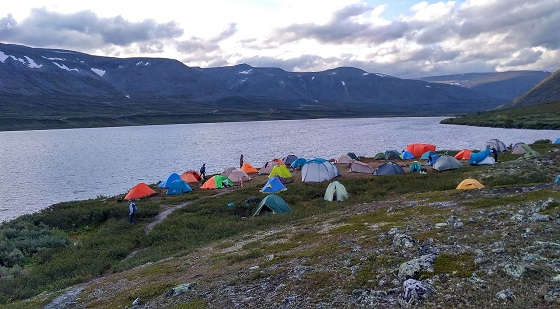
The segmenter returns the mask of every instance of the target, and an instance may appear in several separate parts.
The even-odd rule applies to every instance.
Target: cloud
[[[121,46],[128,46],[134,43],[151,42],[152,46],[157,45],[157,41],[179,37],[183,35],[183,31],[175,22],[159,23],[151,19],[146,19],[139,22],[129,22],[121,16],[106,18],[100,17],[88,10],[69,14],[65,14],[49,11],[45,8],[31,9],[31,14],[19,23],[10,15],[0,19],[0,40],[21,43],[36,46],[52,46],[79,49],[99,49],[108,45]]]
[[[231,22],[227,28],[217,35],[208,39],[197,37],[191,37],[190,39],[178,41],[176,43],[176,49],[185,55],[183,61],[188,63],[193,61],[211,63],[215,65],[219,63],[224,64],[226,63],[222,56],[222,50],[220,46],[221,42],[226,40],[236,34],[237,30],[237,24]]]

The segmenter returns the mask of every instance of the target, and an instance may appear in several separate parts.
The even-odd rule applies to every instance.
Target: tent
[[[525,145],[525,143],[517,143],[513,145],[511,152],[513,154],[525,154],[526,152],[524,148],[523,149],[523,145]]]
[[[267,162],[264,167],[259,170],[258,174],[261,175],[270,174],[270,173],[275,166],[280,165],[284,165],[283,161],[282,161],[278,159],[274,159],[274,160]]]
[[[176,195],[191,192],[192,190],[190,186],[184,181],[181,179],[171,182],[167,190],[167,195]]]
[[[392,160],[401,159],[400,154],[398,151],[394,150],[387,150],[389,151],[385,151],[384,155],[386,160]]]
[[[336,159],[336,163],[339,164],[351,164],[353,160],[351,157],[346,154],[344,154],[342,155]]]
[[[237,168],[236,168],[230,172],[226,177],[230,179],[232,181],[237,183],[242,182],[250,181],[251,179],[246,172],[241,169]]]
[[[410,173],[418,172],[419,174],[422,170],[422,168],[419,162],[417,161],[415,161],[411,164],[410,169]]]
[[[430,166],[434,166],[433,165],[441,156],[441,155],[437,153],[433,153],[432,155],[431,153],[431,160],[429,156],[427,163],[426,161],[426,165]]]
[[[527,158],[534,158],[540,156],[540,154],[536,151],[532,149],[529,145],[524,144],[522,147],[525,151],[524,157]]]
[[[246,162],[244,162],[241,169],[246,173],[249,174],[255,174],[259,171],[250,164]]]
[[[229,178],[219,175],[215,175],[206,181],[200,188],[203,189],[218,189],[228,187],[233,185],[233,183]]]
[[[377,153],[374,157],[375,160],[384,160],[385,158],[385,154],[383,153]]]
[[[358,156],[354,153],[352,152],[348,152],[347,155],[354,160],[358,160]]]
[[[560,138],[556,139],[557,140],[553,143],[556,144],[560,144]]]
[[[415,144],[411,144],[407,145],[407,150],[415,156],[413,157],[421,157],[425,152],[432,151],[436,152],[436,146],[432,144],[427,144],[417,143]]]
[[[163,188],[168,188],[171,183],[176,180],[180,180],[181,178],[177,173],[173,173],[169,175],[169,176],[166,180],[161,182],[158,186],[158,187]]]
[[[492,165],[496,163],[494,158],[491,156],[487,156],[487,157],[473,165]]]
[[[560,184],[560,175],[558,175],[555,180],[555,184]]]
[[[152,190],[147,184],[143,183],[139,183],[130,190],[124,198],[126,200],[130,200],[139,199],[150,196],[156,194],[156,191]]]
[[[464,150],[459,151],[454,157],[459,160],[469,160],[471,156],[472,152],[472,151],[464,149]]]
[[[293,163],[289,166],[293,169],[301,168],[307,161],[305,158],[299,158],[293,162],[291,162]]]
[[[279,177],[285,179],[292,178],[292,175],[288,169],[285,165],[276,165],[272,170],[269,175],[269,178],[275,177]]]
[[[484,188],[484,184],[483,186],[481,183],[474,179],[469,178],[464,180],[457,186],[456,190],[468,190],[479,189]]]
[[[225,177],[229,177],[230,173],[237,169],[235,168],[237,167],[229,167],[225,169],[221,174],[221,175]]]
[[[404,160],[408,160],[416,158],[415,157],[411,152],[407,151],[403,151],[401,154],[401,158]]]
[[[331,163],[322,159],[314,159],[309,161],[302,167],[301,176],[302,182],[317,182],[328,181],[338,176],[339,174],[337,168]]]
[[[488,141],[487,140],[486,147],[490,148],[494,148],[499,152],[503,152],[507,151],[507,147],[506,147],[505,143],[504,143],[498,139],[492,139]]]
[[[379,175],[377,176],[386,175],[405,174],[404,170],[397,164],[393,162],[389,162],[380,166],[375,170],[374,175]]]
[[[422,160],[428,160],[430,155],[438,155],[438,153],[432,151],[428,151],[428,152],[423,153],[420,158]]]
[[[180,178],[184,181],[188,183],[196,183],[200,181],[201,181],[201,177],[199,173],[193,170],[189,170],[182,174]]]
[[[374,170],[371,166],[366,163],[354,160],[351,164],[350,166],[350,170],[351,172],[362,173],[371,174],[375,171]]]
[[[287,189],[282,182],[278,177],[273,177],[268,180],[261,190],[262,193],[274,193],[287,190]]]
[[[445,155],[443,155],[437,159],[433,165],[434,170],[443,171],[448,170],[457,169],[462,167],[462,165],[458,160],[453,157]]]
[[[472,153],[470,158],[469,160],[469,164],[472,165],[476,165],[490,155],[490,148],[486,148],[486,150],[481,152],[476,153]]]
[[[347,199],[348,197],[348,193],[346,189],[340,182],[336,181],[335,181],[331,183],[330,183],[327,188],[324,195],[324,199],[327,201],[343,201]]]
[[[273,214],[278,214],[292,211],[287,203],[279,196],[274,194],[270,194],[263,199],[258,206],[253,216],[259,215],[263,209],[272,211]]]
[[[285,165],[289,166],[295,161],[299,158],[298,157],[292,154],[291,154],[287,156],[283,159],[283,161]]]

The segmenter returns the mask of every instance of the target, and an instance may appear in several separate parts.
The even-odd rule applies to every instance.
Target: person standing
[[[129,204],[129,222],[130,224],[134,224],[136,223],[135,218],[135,214],[137,210],[136,204],[132,201],[130,201]]]
[[[244,161],[244,157],[242,153],[240,157],[240,161],[239,165],[240,163],[240,168],[244,167],[243,166]]]
[[[495,162],[498,162],[498,150],[497,152],[496,148],[493,147],[491,150],[494,157]]]
[[[204,162],[202,166],[203,167],[201,167],[199,172],[202,179],[203,180],[205,180],[206,174],[206,167]]]

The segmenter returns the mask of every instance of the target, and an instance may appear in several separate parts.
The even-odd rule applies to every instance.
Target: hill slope
[[[554,73],[550,76],[542,81],[534,87],[521,97],[516,100],[513,104],[522,105],[528,105],[551,102],[560,100],[560,70]]]

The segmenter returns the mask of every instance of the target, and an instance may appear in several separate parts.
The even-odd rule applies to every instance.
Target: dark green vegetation
[[[553,102],[560,100],[560,70],[559,70],[543,80],[530,90],[522,96],[521,96],[514,101],[514,104],[519,105],[530,105],[542,103]]]
[[[467,125],[487,127],[517,128],[534,129],[560,129],[560,100],[558,102],[534,105],[512,107],[462,116],[455,118],[444,119],[440,122],[443,124],[448,124]]]
[[[217,197],[200,200],[196,198],[209,195],[214,192],[197,192],[177,197],[139,202],[138,225],[132,226],[127,223],[127,206],[113,198],[64,203],[59,204],[35,214],[24,216],[0,226],[0,253],[2,263],[0,285],[0,302],[5,303],[31,297],[45,291],[53,291],[106,274],[122,271],[136,266],[174,256],[182,256],[215,241],[223,240],[249,232],[268,231],[284,225],[298,223],[318,215],[331,213],[345,208],[351,210],[355,205],[423,193],[428,195],[442,191],[454,189],[462,178],[474,176],[484,168],[466,167],[460,170],[424,175],[406,175],[360,178],[342,178],[343,182],[350,194],[350,199],[342,203],[327,203],[322,197],[327,184],[288,184],[288,190],[279,194],[292,206],[293,212],[285,215],[242,218],[253,211],[239,206],[249,196],[260,196],[255,187],[248,187]],[[381,229],[385,230],[400,221],[414,217],[416,209],[408,208],[390,217],[383,211],[375,211],[339,221],[343,225],[330,231],[333,237],[351,232],[359,234],[365,231],[365,224],[389,223]],[[302,241],[312,239],[316,234],[299,234],[291,238],[293,242],[267,247],[254,246],[248,253],[225,258],[226,265],[235,264],[260,256],[264,253],[288,251]],[[490,176],[485,178],[484,184],[491,187],[551,182],[548,176],[537,173],[518,178],[514,177]],[[189,200],[193,203],[175,212],[145,236],[145,227],[159,211],[161,205],[174,205]],[[328,244],[324,246],[305,250],[294,255],[280,255],[274,261],[292,257],[313,259],[329,252],[342,250],[343,246]],[[436,271],[446,273],[469,265],[470,257],[466,256],[460,261],[451,263],[442,259]],[[449,211],[426,207],[424,213],[431,216],[430,220],[443,220]],[[158,286],[137,292],[153,296],[169,286]],[[531,146],[539,151],[544,152],[553,148],[549,143]],[[312,278],[318,282],[325,282],[323,276],[319,274]],[[364,278],[357,277],[355,285],[368,281]],[[234,202],[237,207],[225,207],[228,202]],[[512,155],[501,159],[513,160],[518,157]],[[122,301],[129,303],[129,299],[125,297]]]

